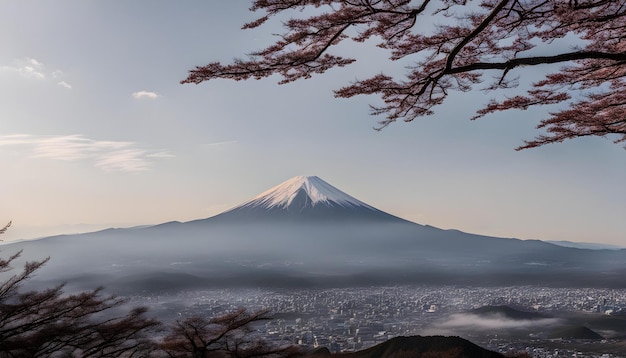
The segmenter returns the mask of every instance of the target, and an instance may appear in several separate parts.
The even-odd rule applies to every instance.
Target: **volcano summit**
[[[399,222],[404,220],[379,210],[349,195],[316,176],[296,176],[264,192],[250,200],[211,219],[216,220],[255,220],[318,221],[322,220],[336,222],[350,220],[384,222]]]

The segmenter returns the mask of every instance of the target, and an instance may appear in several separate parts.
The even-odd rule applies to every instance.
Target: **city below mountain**
[[[626,250],[590,250],[564,247],[540,241],[489,237],[417,224],[379,210],[343,192],[316,176],[293,178],[228,211],[212,217],[188,222],[170,222],[154,226],[123,229],[112,229],[77,235],[64,235],[7,244],[3,248],[5,254],[23,250],[22,260],[34,260],[52,257],[33,280],[47,285],[53,282],[68,282],[68,288],[82,289],[102,285],[113,291],[124,293],[162,291],[204,287],[343,287],[385,284],[428,284],[499,285],[526,284],[568,287],[626,287]]]

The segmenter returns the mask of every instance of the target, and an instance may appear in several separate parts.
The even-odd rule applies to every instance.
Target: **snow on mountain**
[[[383,221],[406,222],[402,219],[379,210],[343,192],[316,176],[296,176],[266,191],[246,202],[234,208],[206,220],[212,221],[227,220],[235,220],[242,223],[259,220],[265,221],[286,220],[293,222],[312,222],[321,220],[339,222],[353,221],[366,222],[379,222]],[[204,218],[198,222],[204,222]]]
[[[243,204],[239,207],[258,207],[268,209],[278,208],[283,209],[287,209],[295,205],[300,205],[304,207],[313,207],[317,205],[334,206],[339,206],[347,208],[363,207],[373,210],[377,209],[343,192],[316,176],[296,176],[264,192]]]

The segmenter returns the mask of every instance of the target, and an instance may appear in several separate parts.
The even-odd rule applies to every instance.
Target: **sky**
[[[378,103],[377,97],[334,98],[332,91],[354,80],[381,72],[402,73],[402,66],[391,63],[375,43],[346,44],[335,51],[357,55],[357,63],[304,81],[279,86],[277,76],[258,81],[217,80],[196,85],[180,85],[190,68],[216,61],[229,61],[270,44],[280,27],[276,21],[255,30],[240,31],[242,24],[255,18],[248,1],[96,0],[0,0],[0,222],[14,222],[2,239],[6,241],[114,227],[126,227],[205,218],[227,210],[296,175],[316,175],[358,199],[387,212],[418,223],[486,235],[527,239],[560,240],[626,245],[626,150],[604,138],[584,138],[518,152],[513,149],[540,133],[534,126],[554,108],[498,113],[476,121],[468,120],[491,97],[480,91],[454,95],[430,117],[396,123],[380,132],[372,129],[380,118],[369,115],[369,105]],[[523,68],[518,71],[521,86],[540,78],[547,68]]]

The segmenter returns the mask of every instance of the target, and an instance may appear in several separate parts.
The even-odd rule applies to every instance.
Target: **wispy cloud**
[[[161,96],[155,92],[142,90],[140,91],[139,91],[132,93],[132,97],[136,99],[155,99]]]
[[[148,159],[147,154],[144,150],[136,149],[123,149],[119,150],[115,150],[108,153],[104,156],[99,157],[95,164],[98,167],[106,171],[127,171],[125,172],[142,171],[147,170],[151,168],[152,162]]]
[[[87,138],[81,135],[53,136],[39,136],[24,134],[10,135],[0,136],[0,147],[15,147],[19,146],[27,148],[32,158],[45,158],[57,160],[72,161],[84,160],[90,162],[96,167],[106,171],[112,171],[135,172],[148,170],[154,165],[154,160],[175,157],[166,151],[157,151],[141,148],[139,144],[133,142],[117,141],[100,141]]]
[[[222,141],[210,143],[204,143],[200,145],[209,147],[220,146],[225,145],[236,144],[239,142],[236,140],[231,140],[229,141]]]
[[[162,152],[157,152],[145,155],[148,157],[151,158],[171,158],[175,157],[175,156],[167,152],[161,151]]]
[[[47,78],[43,71],[43,64],[35,59],[29,58],[25,58],[27,59],[15,60],[13,65],[6,65],[0,66],[0,70],[4,72],[11,72],[19,74],[24,77],[28,78],[41,79]]]
[[[61,81],[57,83],[59,84],[57,85],[59,85],[67,89],[72,89],[72,86],[66,82],[65,81]]]
[[[57,70],[49,71],[42,62],[32,58],[26,58],[22,59],[18,59],[14,60],[12,65],[0,65],[0,72],[12,73],[17,74],[24,78],[40,80],[45,80],[49,78],[56,79],[60,78],[63,73],[61,70]],[[71,89],[73,87],[67,82],[62,80],[58,82],[59,85],[67,89]]]

